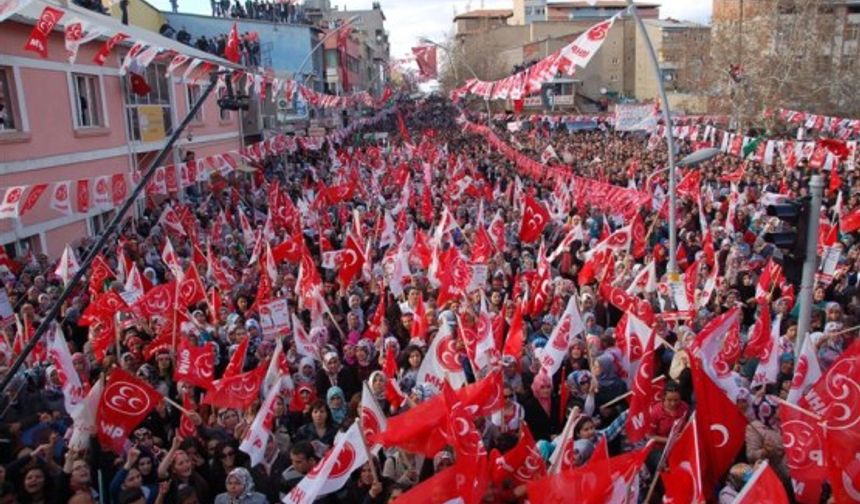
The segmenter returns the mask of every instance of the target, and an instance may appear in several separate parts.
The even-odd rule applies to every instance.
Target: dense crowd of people
[[[739,309],[739,336],[747,349],[765,319],[780,366],[775,381],[755,377],[761,358],[743,351],[729,360],[737,410],[746,420],[742,450],[700,493],[709,501],[731,503],[764,460],[774,470],[791,500],[809,502],[796,495],[778,411],[795,378],[798,308],[787,284],[775,284],[763,297],[756,287],[778,250],[763,238],[776,225],[763,209],[767,193],[806,196],[812,171],[803,160],[795,170],[748,160],[738,180],[725,180],[742,162],[724,154],[697,166],[700,203],[684,191],[678,206],[679,249],[675,253],[694,293],[688,318],[661,317],[680,310],[664,286],[669,254],[667,217],[658,197],[666,192],[666,147],[648,148],[648,136],[604,130],[575,133],[542,121],[511,135],[501,121],[490,126],[532,159],[552,145],[567,168],[581,177],[652,194],[657,203],[630,211],[571,201],[552,177],[529,178],[479,136],[463,132],[461,112],[445,99],[432,97],[419,103],[406,102],[376,129],[390,133],[391,143],[383,146],[354,135],[342,144],[266,157],[253,174],[239,171],[166,197],[150,195],[143,215],[128,220],[103,255],[111,274],[96,291],[77,284],[59,320],[81,383],[88,389],[119,369],[138,377],[173,402],[160,402],[116,453],[91,436],[83,449],[69,449],[74,423],[64,406],[63,377],[52,357],[30,358],[5,392],[0,417],[0,503],[259,503],[280,501],[300,483],[358,417],[365,387],[391,423],[440,394],[419,373],[436,338],[450,340],[469,388],[500,372],[504,383],[494,414],[472,418],[489,461],[479,502],[541,502],[527,480],[506,456],[531,438],[542,468],[569,462],[569,472],[602,458],[643,452],[644,461],[615,502],[658,502],[678,476],[660,454],[700,405],[699,335],[713,320]],[[283,388],[274,404],[262,462],[254,464],[240,447],[266,394],[264,387],[250,408],[204,405],[207,388],[177,380],[177,348],[163,342],[165,326],[173,343],[215,346],[214,379],[264,367],[282,344],[292,389]],[[169,240],[183,272],[196,267],[210,297],[187,308],[188,321],[171,327],[163,316],[145,316],[130,309],[116,318],[116,340],[97,350],[100,327],[86,324],[91,304],[106,293],[124,294],[131,265],[141,272],[146,292],[177,279],[162,257]],[[381,438],[382,449],[340,489],[317,502],[411,502],[409,492],[456,465],[461,454],[452,438],[433,454],[410,450]],[[837,274],[816,284],[809,344],[823,374],[852,346],[860,316],[860,262],[854,234],[844,234]],[[5,373],[30,331],[39,326],[64,287],[49,257],[33,254],[5,262],[4,285],[18,322],[4,327],[0,374]],[[606,293],[623,290],[657,316],[647,320],[659,343],[652,349],[654,394],[642,440],[630,441],[630,393],[636,373],[630,358],[632,316]],[[294,332],[264,335],[259,308],[266,299],[285,299],[317,350],[311,356],[301,350]],[[633,219],[642,218],[647,233],[643,255],[618,246],[596,267],[593,251]],[[572,303],[581,315],[584,330],[565,341],[563,363],[549,374],[543,361]],[[485,274],[451,296],[442,291],[439,280],[453,267],[439,256],[486,266]],[[345,285],[338,283],[341,263],[333,265],[326,254],[347,248],[348,237],[362,241],[366,266]],[[519,240],[524,197],[553,209],[551,221],[533,242]],[[825,210],[833,211],[839,192],[843,212],[860,204],[860,180],[843,167],[840,187],[828,192]],[[276,276],[269,281],[262,237],[270,247],[302,241],[312,261],[275,258]],[[325,314],[306,309],[308,267],[321,276]],[[282,225],[269,226],[273,186],[296,209]],[[476,353],[470,334],[485,314],[492,322],[493,343]],[[186,237],[179,237],[161,218],[166,209],[185,209]],[[829,478],[814,501],[837,501]],[[655,289],[639,281],[653,263]],[[345,196],[333,197],[328,188],[351,185]],[[94,238],[74,244],[81,258]],[[420,244],[427,238],[431,246],[429,267]],[[213,15],[227,15],[225,3],[213,3]],[[720,272],[714,286],[706,285],[714,267]],[[580,501],[601,502],[570,488]],[[492,246],[480,257],[488,228]],[[405,250],[406,265],[396,266],[399,250]],[[502,223],[500,233],[492,228],[495,215]],[[211,261],[197,260],[203,250]]]
[[[244,4],[238,0],[233,0],[232,4],[227,0],[209,0],[213,17],[237,18],[242,19],[250,19],[280,23],[301,24],[307,22],[304,13],[304,6],[292,0],[281,0],[277,1],[267,0],[245,0]]]

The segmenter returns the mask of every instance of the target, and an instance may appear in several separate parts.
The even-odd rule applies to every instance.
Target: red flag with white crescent
[[[110,375],[99,402],[97,414],[98,438],[102,447],[110,449],[116,453],[122,453],[123,447],[131,431],[147,417],[150,412],[162,401],[162,396],[147,383],[119,368],[115,368]]]

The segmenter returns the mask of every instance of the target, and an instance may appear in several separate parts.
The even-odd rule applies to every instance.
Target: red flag
[[[174,379],[178,381],[183,381],[201,388],[210,389],[214,378],[215,351],[213,343],[210,342],[200,346],[192,346],[184,337],[179,343],[176,356],[176,365],[174,369]]]
[[[396,115],[399,132],[402,138],[402,141],[407,142],[411,142],[411,137],[410,135],[404,119],[399,109],[396,113]]]
[[[474,263],[486,264],[492,256],[494,252],[493,245],[490,237],[486,230],[483,226],[479,225],[477,228],[472,246],[471,254],[471,261]]]
[[[174,281],[168,283],[155,286],[136,302],[134,306],[137,311],[144,317],[150,317],[156,315],[163,315],[173,308],[175,304],[175,295],[176,285]]]
[[[817,418],[807,413],[805,400],[801,398],[797,407],[792,407],[790,403],[782,402],[778,409],[778,416],[781,422],[781,433],[785,454],[785,461],[789,471],[796,500],[802,504],[818,504],[821,499],[822,486],[826,476],[824,449],[824,431]]]
[[[664,501],[678,503],[704,503],[705,499],[703,493],[701,465],[702,455],[700,451],[701,443],[697,433],[695,415],[694,413],[674,444],[668,456],[667,470],[663,472],[662,477],[665,489]]]
[[[457,458],[455,464],[437,473],[428,479],[421,482],[399,497],[398,500],[407,503],[428,503],[461,502],[468,504],[476,504],[481,502],[488,482],[487,475],[487,458],[484,456],[476,458],[468,457]]]
[[[654,377],[655,365],[655,340],[656,334],[653,330],[649,339],[648,346],[641,358],[638,370],[634,378],[632,394],[629,413],[626,425],[629,441],[633,443],[643,440],[651,423],[651,406],[656,392],[652,381]]]
[[[94,58],[94,63],[100,66],[104,65],[108,56],[115,46],[121,42],[129,38],[129,35],[120,32],[115,34],[106,41]]]
[[[352,90],[350,86],[350,80],[348,62],[349,58],[348,51],[349,37],[351,33],[352,29],[350,26],[341,26],[337,34],[337,42],[336,47],[338,55],[339,65],[339,71],[341,79],[342,89],[344,93],[350,93]]]
[[[536,480],[546,475],[546,464],[537,447],[534,439],[527,425],[524,425],[519,441],[516,446],[497,458],[493,470],[493,480],[496,485],[502,485],[505,478],[509,477],[521,484]]]
[[[121,453],[124,445],[131,431],[146,418],[162,399],[161,395],[147,383],[119,368],[115,368],[111,373],[100,400],[97,412],[97,419],[98,437],[102,447],[110,449],[117,453]]]
[[[647,242],[646,244],[647,232],[645,226],[644,219],[640,213],[637,211],[634,217],[631,231],[632,237],[632,248],[631,253],[635,259],[640,259],[645,256],[646,252]]]
[[[701,465],[702,480],[706,488],[714,488],[731,466],[744,443],[747,424],[747,418],[726,395],[704,372],[697,363],[693,362],[692,377],[697,399],[696,410],[696,424],[700,446],[702,466]]]
[[[244,409],[254,403],[258,398],[261,385],[266,373],[268,366],[262,365],[250,371],[227,378],[223,378],[212,383],[212,388],[205,396],[203,403],[222,408],[231,408]]]
[[[89,280],[89,289],[90,297],[94,299],[103,291],[105,281],[111,278],[115,278],[115,275],[100,252],[94,259],[92,265],[92,269]]]
[[[755,357],[762,361],[766,361],[774,344],[771,332],[771,319],[769,307],[769,303],[760,303],[758,315],[746,346],[743,352],[743,356],[749,358]]]
[[[343,289],[346,290],[353,278],[361,272],[365,262],[364,252],[354,238],[348,234],[344,248],[340,254],[340,269],[338,273],[338,281]]]
[[[190,416],[183,412],[180,419],[180,423],[178,431],[179,435],[184,438],[195,437],[197,430],[195,425]],[[187,393],[182,395],[183,401],[183,408],[189,411],[195,411],[196,407],[190,398],[190,394]]]
[[[526,195],[523,207],[523,211],[519,237],[523,243],[530,243],[536,241],[540,236],[550,219],[549,213],[544,206],[529,195]]]
[[[206,291],[196,265],[192,264],[186,270],[182,279],[177,286],[178,304],[185,307],[193,305],[206,300]]]
[[[524,332],[522,303],[517,303],[515,309],[508,331],[503,350],[503,355],[508,355],[513,357],[518,360],[522,355],[522,351],[524,343]]]
[[[36,184],[31,187],[29,193],[23,201],[21,205],[19,216],[23,217],[28,212],[35,206],[41,196],[47,188],[48,184]]]
[[[449,443],[453,448],[456,457],[482,457],[487,454],[480,435],[475,426],[474,419],[446,380],[441,387],[447,412],[447,428],[445,435]]]
[[[410,329],[410,336],[412,340],[419,340],[426,343],[425,341],[428,329],[428,322],[427,322],[425,306],[423,298],[423,294],[419,294],[419,298],[414,311],[412,322]]]
[[[249,343],[250,337],[245,337],[238,345],[238,346],[231,358],[225,370],[222,378],[230,378],[241,373],[244,367],[245,359]]]
[[[24,46],[24,50],[36,52],[43,58],[48,58],[48,38],[51,33],[58,22],[64,15],[64,11],[47,5],[42,11],[29,37]]]
[[[401,414],[390,418],[387,429],[379,435],[376,441],[385,446],[397,446],[406,450],[432,457],[447,444],[443,431],[448,412],[442,395],[438,395]],[[478,381],[455,391],[458,397],[466,407],[473,407],[476,416],[487,416],[503,406],[501,373],[497,371]]]
[[[241,58],[240,43],[237,22],[234,22],[231,28],[224,52],[225,58],[234,63],[238,63]]]
[[[784,487],[779,477],[770,466],[765,458],[765,461],[757,467],[752,476],[738,495],[734,499],[733,504],[788,504],[789,500]]]
[[[436,47],[431,45],[424,46],[414,47],[413,46],[412,51],[419,69],[419,75],[421,79],[434,79],[437,75],[437,56]]]
[[[840,213],[840,231],[843,233],[850,233],[860,229],[860,207],[847,213]]]

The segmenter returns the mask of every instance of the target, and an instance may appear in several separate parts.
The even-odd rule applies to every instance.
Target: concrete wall
[[[201,35],[211,36],[229,33],[234,21],[238,22],[239,33],[258,32],[264,61],[268,53],[271,57],[271,67],[277,72],[294,73],[316,43],[315,29],[307,25],[274,24],[270,22],[241,19],[237,20],[190,14],[165,12],[164,15],[174,29],[178,31],[183,27],[192,35],[192,40]],[[316,75],[321,76],[322,70],[322,51],[318,51],[317,57],[305,66],[303,73],[307,74],[312,68],[316,68]]]
[[[164,17],[160,11],[144,0],[129,0],[128,10],[129,24],[141,27],[156,33],[164,22]],[[121,19],[121,10],[118,2],[112,3],[109,9],[110,15],[117,19]]]
[[[98,40],[82,45],[75,65],[69,64],[65,54],[62,31],[55,31],[48,39],[49,58],[43,59],[21,48],[32,26],[6,20],[0,30],[0,66],[11,79],[21,131],[0,133],[0,187],[46,183],[123,173],[148,167],[143,161],[152,159],[155,152],[163,147],[165,140],[146,143],[129,141],[125,101],[118,69],[120,60],[118,53],[127,50],[128,46],[114,52],[102,67],[89,63],[104,41]],[[47,190],[32,210],[21,218],[0,220],[0,246],[34,236],[38,251],[44,251],[52,258],[58,257],[66,244],[94,233],[89,218],[106,211],[98,210],[67,216],[49,208],[50,194]],[[215,94],[204,103],[202,120],[194,123],[185,132],[165,164],[179,162],[181,153],[192,149],[199,157],[236,149],[240,146],[238,121],[234,115],[220,119]],[[75,127],[73,74],[93,75],[98,79],[102,127]],[[186,86],[170,80],[168,84],[172,125],[178,124],[189,108],[186,96]]]

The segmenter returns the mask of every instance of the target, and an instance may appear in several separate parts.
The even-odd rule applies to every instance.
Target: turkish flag
[[[377,441],[384,446],[397,446],[411,452],[422,453],[429,457],[433,456],[448,443],[443,433],[446,427],[445,420],[448,414],[443,397],[441,393],[403,413],[388,419],[388,428],[377,437]],[[466,407],[474,406],[478,409],[472,413],[477,416],[488,416],[503,406],[501,373],[497,371],[475,383],[466,386],[456,391],[456,395]]]
[[[120,295],[113,291],[108,291],[95,297],[87,307],[84,312],[80,320],[79,325],[84,326],[89,326],[95,321],[104,318],[113,318],[116,313],[130,309]]]
[[[481,435],[476,429],[473,418],[447,381],[443,385],[442,390],[446,408],[448,413],[447,418],[447,430],[445,434],[449,444],[453,447],[456,458],[486,456],[486,451],[482,441]]]
[[[431,45],[423,46],[413,47],[412,52],[415,57],[419,70],[419,76],[423,79],[434,79],[437,75],[437,56],[436,47]]]
[[[415,233],[415,238],[414,243],[410,252],[410,258],[414,258],[424,269],[428,269],[432,262],[433,254],[433,250],[429,245],[427,236],[421,229],[417,229]]]
[[[771,319],[769,307],[769,303],[765,302],[759,305],[758,315],[750,335],[746,346],[743,351],[743,356],[749,358],[755,357],[765,362],[772,351],[775,343],[771,331]]]
[[[203,403],[222,408],[232,408],[243,409],[253,404],[257,400],[262,382],[267,370],[267,366],[261,365],[251,371],[215,381],[211,389],[204,398]]]
[[[779,477],[770,466],[765,458],[765,461],[757,467],[752,476],[738,495],[734,499],[733,504],[787,504],[789,501],[784,487]]]
[[[631,231],[632,237],[632,248],[631,253],[635,259],[640,259],[645,256],[646,252],[647,242],[646,244],[647,232],[645,226],[644,219],[640,213],[637,211],[634,217]]]
[[[241,58],[241,52],[239,48],[240,43],[237,23],[235,21],[231,28],[229,36],[226,45],[224,53],[225,58],[234,63],[238,63]]]
[[[655,331],[651,332],[647,348],[642,356],[638,369],[633,381],[632,393],[628,418],[626,424],[629,442],[634,443],[643,440],[651,423],[651,406],[656,392],[652,382],[655,370]]]
[[[198,387],[207,389],[211,389],[214,378],[214,373],[215,353],[213,343],[209,342],[200,346],[193,346],[183,337],[177,348],[176,363],[174,370],[174,379],[178,381],[183,381]]]
[[[661,474],[665,489],[664,499],[669,502],[686,503],[705,503],[702,487],[702,475],[700,462],[702,458],[701,449],[702,444],[697,434],[695,415],[694,413],[672,447],[668,456],[667,469]]]
[[[522,219],[519,234],[520,240],[524,243],[530,243],[538,240],[546,225],[550,219],[550,215],[544,206],[529,195],[526,195],[523,207]]]
[[[717,385],[704,372],[697,361],[692,366],[692,377],[697,399],[696,410],[696,422],[702,458],[702,480],[706,488],[714,488],[732,464],[745,441],[745,433],[748,422],[745,416]]]
[[[360,274],[365,262],[364,252],[352,235],[348,235],[346,239],[345,246],[339,255],[339,261],[338,282],[345,291],[357,274]]]
[[[138,426],[162,400],[161,395],[147,383],[119,368],[115,368],[110,375],[98,405],[97,416],[98,439],[102,446],[110,449],[116,453],[121,453],[124,445],[131,431]]]

